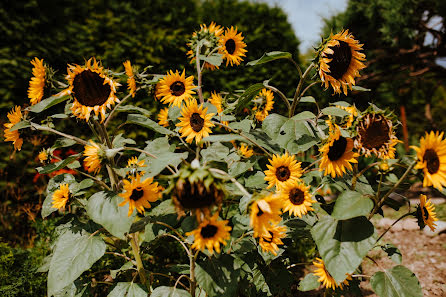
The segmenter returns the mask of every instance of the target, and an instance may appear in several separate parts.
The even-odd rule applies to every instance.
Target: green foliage
[[[423,296],[422,290],[418,280],[414,273],[404,266],[399,265],[384,271],[379,271],[374,274],[371,279],[371,284],[374,291],[381,297],[419,297]]]

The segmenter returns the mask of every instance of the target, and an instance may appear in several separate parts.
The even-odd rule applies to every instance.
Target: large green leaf
[[[418,280],[415,274],[406,267],[401,265],[397,265],[390,269],[383,271],[376,272],[372,277],[370,281],[372,288],[378,296],[383,297],[422,297],[423,295],[422,289]]]
[[[349,115],[350,113],[340,108],[332,106],[322,109],[321,111],[324,115],[328,115],[342,117]]]
[[[155,288],[152,292],[150,296],[153,297],[189,297],[191,296],[189,292],[185,290],[177,288],[164,286],[160,286],[160,287]]]
[[[273,114],[268,115],[262,123],[262,129],[272,140],[276,139],[282,126],[287,122],[288,118],[285,117],[278,114],[273,113]]]
[[[85,231],[81,231],[74,233],[70,230],[68,230],[61,234],[57,240],[52,258],[51,259],[48,277],[48,295],[51,296],[55,293],[61,290],[78,278],[82,273],[88,269],[105,254],[106,246],[102,239],[98,236],[93,236]]]
[[[124,200],[119,196],[112,192],[106,192],[102,191],[96,193],[90,197],[86,208],[88,216],[95,222],[101,225],[109,232],[113,235],[121,239],[125,239],[125,234],[129,232],[132,223],[134,218],[134,213],[129,217],[128,215],[129,205],[119,206],[119,204]]]
[[[368,251],[372,248],[376,241],[376,235],[374,227],[365,217],[359,217],[348,220],[337,220],[330,216],[325,216],[318,221],[311,229],[311,233],[316,245],[328,271],[334,278],[338,282],[344,281],[347,273],[353,273],[355,269],[359,266],[363,258],[367,255]]]
[[[138,284],[131,282],[119,282],[114,289],[106,296],[109,297],[147,297],[148,293]]]
[[[355,191],[345,191],[338,197],[335,204],[334,209],[331,215],[335,218],[341,220],[345,220],[360,216],[365,216],[369,214],[373,207],[373,202],[368,198]]]
[[[121,105],[116,108],[117,113],[118,112],[125,112],[129,113],[134,112],[138,112],[147,117],[151,115],[151,112],[148,110],[137,106],[131,105]]]
[[[137,114],[129,114],[126,122],[132,124],[136,124],[150,129],[156,132],[167,135],[174,135],[176,134],[172,131],[161,126],[160,125],[149,118],[143,115]]]
[[[200,151],[201,156],[202,156],[204,161],[207,162],[211,161],[226,162],[227,158],[229,154],[229,148],[219,142],[215,142],[217,143],[212,143],[212,145],[207,148]]]
[[[62,96],[61,97],[60,93],[48,98],[47,98],[32,106],[28,108],[28,110],[35,113],[39,113],[55,105],[68,99],[69,97],[68,95]]]
[[[228,174],[233,177],[236,177],[249,170],[253,166],[255,162],[249,161],[247,162],[234,162],[231,166],[228,171]]]
[[[259,91],[265,87],[262,83],[258,83],[253,85],[249,86],[245,91],[239,98],[235,108],[235,113],[241,112],[239,111],[246,106],[248,102],[250,102],[257,94],[258,96]]]
[[[291,59],[292,57],[291,53],[287,52],[276,51],[265,53],[261,58],[249,62],[245,65],[251,66],[263,64],[274,60],[281,59]]]
[[[318,280],[319,277],[315,275],[312,273],[308,273],[304,278],[302,281],[300,281],[298,289],[301,291],[309,291],[317,289],[320,285],[319,281]]]
[[[237,134],[223,134],[219,135],[211,135],[202,139],[205,142],[229,142],[235,140],[243,141],[244,140],[246,141],[243,137]]]

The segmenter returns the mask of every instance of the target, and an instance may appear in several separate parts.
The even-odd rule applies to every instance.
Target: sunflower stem
[[[196,63],[198,86],[198,94],[200,101],[201,104],[205,103],[204,102],[204,100],[202,92],[202,75],[200,63],[199,54],[201,48],[201,44],[199,43],[197,44],[196,55]]]
[[[196,259],[198,255],[199,251],[197,251],[193,256],[191,252],[190,254],[190,293],[192,297],[195,297],[196,295],[195,290],[196,292],[196,288],[195,271],[195,265]]]
[[[107,127],[108,125],[108,124],[119,106],[121,106],[129,97],[130,99],[131,94],[129,94],[123,98],[112,110],[107,118],[104,123],[104,126]],[[135,90],[135,94],[139,89],[141,88],[139,88]]]
[[[287,98],[281,91],[274,87],[267,84],[264,84],[265,87],[278,94],[280,98],[284,101],[287,106],[288,111],[290,110],[291,106]]]
[[[38,130],[45,131],[47,131],[64,137],[75,141],[80,144],[84,145],[84,146],[88,144],[88,142],[84,140],[74,136],[66,134],[57,130],[50,128],[51,127],[42,126],[38,124],[31,122],[30,121],[30,125],[34,128]]]
[[[357,180],[359,176],[358,173],[358,166],[356,162],[353,167],[353,175],[351,183],[351,190],[354,191],[356,187]]]
[[[158,158],[154,155],[148,152],[138,148],[130,147],[124,147],[125,150],[131,150],[139,152],[151,157],[155,159],[157,159]],[[178,172],[176,172],[168,165],[167,164],[167,168],[172,174],[176,174]]]
[[[413,215],[413,212],[410,212],[405,214],[400,217],[387,228],[379,237],[376,241],[377,244],[381,238],[395,225],[401,220],[406,217],[410,215]]]
[[[303,75],[302,75],[300,79],[294,95],[293,100],[290,111],[289,112],[289,118],[290,118],[294,115],[296,107],[300,100],[302,96],[301,90],[304,82],[306,78],[315,65],[314,63],[311,63],[305,71]]]
[[[139,277],[140,275],[140,279],[143,284],[146,285],[146,281],[147,281],[143,264],[141,258],[139,248],[136,237],[137,235],[137,233],[133,233],[135,234],[130,235],[131,239],[130,243],[134,254],[137,266]]]

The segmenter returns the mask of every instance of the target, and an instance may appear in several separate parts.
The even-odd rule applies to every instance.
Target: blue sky
[[[273,6],[275,5],[281,7],[288,15],[288,21],[292,24],[293,28],[301,42],[300,47],[300,51],[303,53],[315,45],[320,41],[320,34],[323,26],[322,19],[324,17],[329,17],[337,13],[344,11],[347,7],[347,0],[255,0],[259,2],[265,2]]]

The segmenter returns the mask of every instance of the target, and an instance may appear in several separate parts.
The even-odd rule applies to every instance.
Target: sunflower
[[[267,165],[268,170],[264,171],[265,175],[265,179],[269,184],[267,188],[271,188],[275,185],[278,190],[279,190],[286,185],[292,182],[293,180],[298,181],[302,175],[301,162],[297,162],[294,156],[289,156],[287,151],[283,156],[274,155],[269,161],[271,165]]]
[[[162,78],[161,78],[157,86],[156,97],[161,98],[161,102],[167,104],[180,107],[183,100],[186,100],[192,98],[192,94],[196,93],[191,89],[194,87],[193,82],[194,76],[185,77],[185,71],[184,69],[181,76],[177,69],[175,73],[171,70]]]
[[[41,163],[46,163],[44,162],[48,161],[48,154],[46,149],[43,149],[43,150],[39,152],[38,157],[38,158]]]
[[[273,92],[265,88],[260,91],[260,93],[254,98],[254,102],[256,103],[256,106],[252,109],[257,111],[256,112],[255,116],[257,120],[261,122],[268,116],[270,110],[271,111],[272,110],[274,102],[274,97]]]
[[[169,120],[168,116],[169,108],[165,107],[167,108],[161,109],[158,115],[159,125],[163,126],[164,127],[169,127]]]
[[[16,124],[20,122],[22,117],[21,108],[20,106],[15,106],[7,115],[8,118],[10,122],[4,124],[5,129],[4,132],[5,141],[9,141],[13,142],[14,148],[16,150],[20,151],[23,143],[23,139],[21,138],[20,137],[19,130],[10,131],[11,128]]]
[[[421,194],[419,198],[420,198],[420,203],[417,207],[416,212],[416,216],[418,220],[418,224],[422,230],[426,225],[430,228],[432,232],[435,231],[436,226],[435,221],[439,220],[437,219],[435,211],[435,207],[432,203],[430,199],[428,201],[426,195]]]
[[[232,228],[226,224],[230,221],[226,220],[218,220],[218,213],[215,213],[212,217],[208,219],[204,219],[195,230],[186,233],[187,236],[194,235],[194,241],[191,247],[196,250],[204,251],[206,247],[210,254],[214,254],[214,249],[216,253],[220,253],[220,244],[226,245],[228,243],[226,242],[230,237],[230,232]]]
[[[59,189],[54,192],[52,198],[52,208],[63,209],[65,206],[70,196],[69,185],[67,184],[60,184]]]
[[[129,202],[129,207],[128,216],[132,215],[134,208],[140,213],[144,213],[144,208],[150,208],[151,206],[149,202],[154,202],[162,197],[162,190],[160,186],[158,186],[158,182],[153,182],[153,177],[144,179],[145,180],[141,181],[141,175],[137,174],[136,176],[131,176],[129,181],[128,179],[123,180],[124,186],[124,192],[119,194],[119,195],[125,200],[118,205],[123,206]]]
[[[219,42],[220,37],[223,32],[223,28],[219,25],[217,25],[212,21],[208,28],[206,24],[200,24],[200,31],[194,32],[190,41],[188,45],[190,49],[187,53],[188,57],[192,60],[190,62],[191,64],[195,62],[197,47],[199,42],[201,43],[200,52],[201,55],[207,56],[210,54],[220,45]],[[204,69],[214,70],[220,68],[207,62],[204,62]]]
[[[366,67],[362,61],[365,61],[365,54],[360,52],[363,45],[358,42],[348,30],[343,31],[331,36],[322,44],[318,50],[318,69],[319,75],[326,89],[331,85],[335,93],[341,94],[341,87],[345,95],[347,95],[347,87],[352,88],[352,85],[355,85],[355,78],[360,76],[358,71]]]
[[[175,125],[182,128],[178,129],[182,137],[187,137],[186,141],[191,144],[195,137],[196,144],[200,142],[202,138],[209,136],[209,134],[213,131],[209,128],[215,125],[210,121],[214,113],[207,113],[207,107],[204,109],[202,105],[198,106],[197,101],[193,99],[186,102],[186,105],[182,108],[181,113],[182,117],[179,117],[180,123]]]
[[[420,147],[412,146],[412,147],[417,153],[418,162],[415,167],[417,169],[422,169],[424,174],[423,187],[433,186],[441,191],[446,184],[446,139],[443,140],[444,132],[435,132],[431,131],[428,135],[427,131],[425,137],[421,137],[420,142]]]
[[[280,215],[283,203],[279,195],[274,194],[270,194],[264,198],[254,201],[251,206],[250,215],[250,225],[253,229],[254,233],[254,237],[264,236],[268,237],[271,226],[279,223],[281,219]]]
[[[358,115],[358,112],[355,106],[351,106],[345,107],[347,106],[342,106],[336,105],[336,107],[344,110],[348,112],[349,114],[345,123],[343,126],[344,129],[347,129],[351,127],[355,119]]]
[[[215,92],[212,92],[211,95],[211,99],[210,97],[209,102],[217,108],[217,111],[220,116],[223,112],[223,107],[222,102],[223,100],[221,96]],[[220,120],[222,124],[227,126],[229,125],[228,121],[221,121],[221,116],[220,119]]]
[[[317,268],[314,272],[313,274],[319,277],[318,281],[323,284],[324,288],[330,288],[334,290],[338,287],[342,290],[343,289],[343,285],[348,285],[348,280],[352,280],[351,275],[347,274],[346,278],[343,282],[338,284],[335,280],[326,269],[323,259],[317,258],[316,259],[313,263]]]
[[[34,66],[32,70],[33,76],[29,82],[28,95],[31,105],[34,105],[38,103],[42,100],[44,93],[45,81],[46,73],[46,69],[43,63],[43,59],[39,60],[36,56],[30,63]]]
[[[311,195],[309,192],[310,186],[306,186],[303,182],[292,181],[292,182],[284,186],[280,192],[283,200],[283,210],[284,212],[288,211],[290,215],[298,216],[300,218],[304,215],[313,210],[312,205],[315,201],[311,199]]]
[[[346,172],[345,168],[352,170],[351,163],[358,163],[357,158],[360,155],[352,151],[353,147],[353,140],[350,138],[346,138],[340,135],[340,131],[339,127],[335,125],[335,131],[330,132],[327,143],[321,148],[319,150],[322,155],[322,158],[320,164],[320,171],[324,171],[324,176],[330,173],[333,178],[337,176],[342,176]]]
[[[95,141],[89,140],[90,145],[89,143],[84,147],[84,151],[83,155],[87,158],[84,159],[84,166],[88,172],[94,172],[94,174],[96,174],[100,171],[101,167],[101,161],[103,158],[103,152],[99,145],[94,142]]]
[[[127,81],[128,87],[128,89],[133,99],[134,96],[135,98],[136,90],[136,83],[133,71],[133,69],[129,60],[128,60],[123,63],[123,64],[125,68],[125,72],[128,77]]]
[[[128,160],[128,164],[126,167],[126,168],[130,168],[130,171],[127,173],[134,176],[138,174],[143,175],[145,174],[145,171],[140,171],[141,167],[147,167],[145,166],[145,162],[146,161],[142,160],[139,161],[137,157],[134,156]]]
[[[89,120],[92,110],[98,116],[99,112],[101,115],[101,122],[105,121],[106,113],[106,109],[109,108],[120,100],[115,95],[117,87],[121,85],[120,84],[112,80],[106,73],[102,66],[97,62],[95,58],[90,58],[85,64],[84,66],[76,65],[68,65],[67,73],[68,73],[66,77],[70,85],[66,92],[74,95],[74,102],[71,108],[74,115],[80,119]]]
[[[279,251],[278,245],[282,245],[283,243],[281,239],[285,237],[286,237],[286,233],[287,229],[285,226],[279,226],[278,225],[271,227],[268,231],[268,236],[261,236],[259,240],[259,243],[261,247],[264,252],[270,252],[276,256],[277,254],[278,249]]]
[[[382,114],[372,113],[368,113],[360,119],[357,128],[357,136],[354,142],[356,148],[367,157],[371,156],[373,154],[382,159],[395,159],[396,144],[401,141],[399,141],[395,135],[395,131],[393,129],[392,121]]]
[[[250,147],[243,143],[239,148],[239,151],[242,156],[246,158],[250,158],[253,154],[253,150],[248,148]]]
[[[242,36],[241,32],[237,34],[237,28],[234,29],[232,25],[231,28],[227,28],[224,33],[224,34],[220,39],[221,49],[220,47],[219,51],[223,56],[226,60],[226,67],[230,63],[232,67],[234,63],[235,65],[239,65],[240,63],[246,55],[247,50],[245,49],[246,45],[243,41],[244,37]]]

